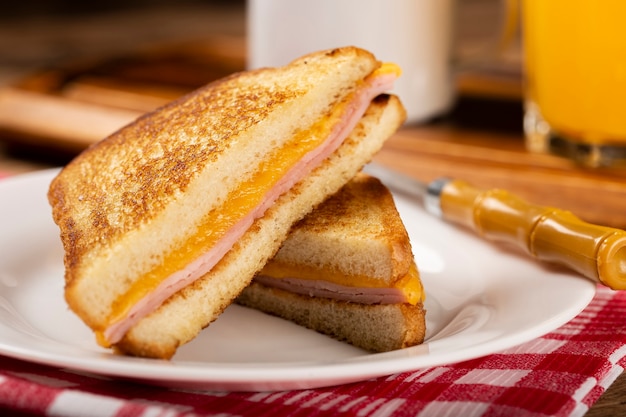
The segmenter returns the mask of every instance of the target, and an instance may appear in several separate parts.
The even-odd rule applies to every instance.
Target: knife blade
[[[440,178],[427,184],[376,163],[370,163],[364,168],[365,172],[380,179],[391,190],[419,199],[427,211],[449,222],[472,230],[482,237],[495,242],[512,244],[538,260],[555,263],[565,266],[585,277],[615,290],[626,290],[626,231],[619,229],[585,222],[566,210],[532,204],[503,189],[481,190],[460,179]]]

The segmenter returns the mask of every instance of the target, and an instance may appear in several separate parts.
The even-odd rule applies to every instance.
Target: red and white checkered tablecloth
[[[562,327],[544,336],[505,351],[465,362],[429,368],[351,384],[311,390],[254,393],[185,391],[129,383],[107,378],[0,357],[0,405],[4,410],[17,411],[31,415],[70,416],[181,416],[252,416],[256,417],[309,416],[467,416],[582,416],[620,374],[626,365],[626,292],[617,292],[599,286],[596,296],[584,311]]]

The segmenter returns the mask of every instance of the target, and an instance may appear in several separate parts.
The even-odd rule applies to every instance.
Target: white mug
[[[452,104],[455,91],[452,72],[453,0],[247,0],[248,68],[283,65],[300,56],[313,51],[351,45],[357,46],[373,52],[379,60],[393,62],[402,67],[402,76],[396,82],[396,86],[392,92],[399,96],[407,110],[408,122],[422,122],[447,111]]]

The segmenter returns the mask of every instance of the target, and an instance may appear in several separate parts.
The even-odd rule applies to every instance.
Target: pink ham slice
[[[409,301],[404,293],[399,288],[379,288],[351,287],[320,280],[312,280],[292,278],[274,278],[267,276],[260,275],[255,277],[254,281],[263,285],[280,289],[297,294],[313,297],[327,298],[342,301],[348,301],[363,304],[393,304],[408,303]]]
[[[112,344],[119,342],[127,331],[140,320],[155,310],[169,297],[209,272],[232,247],[237,240],[244,234],[257,218],[261,217],[280,195],[287,191],[314,169],[326,158],[336,150],[355,127],[367,109],[370,103],[376,96],[392,89],[397,75],[390,73],[384,73],[369,77],[347,107],[340,123],[336,125],[327,139],[318,147],[310,152],[290,169],[286,175],[275,184],[273,188],[266,193],[261,203],[231,228],[213,248],[188,265],[184,269],[173,274],[160,283],[156,289],[147,295],[131,308],[126,317],[111,324],[103,333],[105,340]]]

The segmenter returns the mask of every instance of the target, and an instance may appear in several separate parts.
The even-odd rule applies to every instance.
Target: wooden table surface
[[[521,104],[515,78],[478,77],[474,74],[459,74],[459,99],[450,113],[427,123],[405,126],[391,138],[376,158],[380,162],[423,181],[428,181],[441,176],[463,178],[480,187],[496,187],[505,188],[535,203],[568,209],[588,221],[622,228],[626,227],[626,170],[614,169],[591,170],[581,168],[558,157],[530,154],[524,148],[521,127]],[[203,39],[210,40],[211,52],[227,63],[221,72],[243,65],[245,53],[244,45],[245,21],[241,3],[220,3],[181,9],[161,8],[79,19],[32,19],[0,23],[0,78],[0,112],[16,108],[2,91],[2,86],[18,84],[36,69],[56,67],[67,59],[67,44],[72,45],[73,57],[94,59],[96,49],[101,54],[119,53],[122,44],[125,53],[132,49],[167,42]],[[15,174],[61,165],[94,139],[85,136],[69,137],[66,130],[60,129],[55,135],[35,134],[19,135],[6,130],[0,140],[0,173]],[[586,415],[591,416],[626,416],[626,375],[621,375]],[[113,124],[133,115],[117,111]],[[149,35],[143,30],[146,26],[154,29]],[[83,102],[84,106],[105,104]],[[62,51],[56,51],[62,43],[66,48]],[[116,27],[115,34],[105,28]],[[123,42],[133,38],[135,43]],[[467,33],[474,33],[470,27]]]

